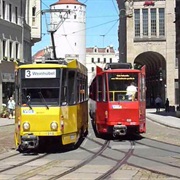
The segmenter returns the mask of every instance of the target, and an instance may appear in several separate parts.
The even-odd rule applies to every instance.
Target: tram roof
[[[87,70],[86,66],[80,63],[79,61],[75,60],[71,60],[67,61],[67,62],[63,64],[55,63],[41,63],[27,64],[21,65],[17,68],[20,69],[30,69],[30,68],[34,69],[51,68],[64,68],[77,69],[83,73],[83,74],[87,74]]]
[[[50,64],[29,64],[21,65],[17,68],[19,69],[34,68],[66,68],[67,66],[68,65],[58,64],[54,64],[48,63]]]

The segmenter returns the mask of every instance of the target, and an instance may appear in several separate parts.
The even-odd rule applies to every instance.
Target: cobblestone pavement
[[[152,139],[175,145],[180,146],[180,130],[168,127],[158,124],[155,127],[154,122],[150,121],[147,121],[147,132],[141,136],[143,136],[143,137]]]
[[[177,130],[172,130],[172,128],[167,128],[163,127],[159,128],[159,130],[158,134],[154,131],[152,130],[154,126],[153,125],[150,121],[149,123],[148,121],[147,128],[148,126],[147,133],[143,135],[144,137],[151,138],[159,140],[166,142],[175,144],[179,145],[180,144],[179,141],[176,136],[179,131]],[[135,175],[133,176],[131,180],[175,180],[175,178],[170,177],[160,174],[156,173],[140,168],[131,166],[127,164],[120,168],[120,172],[122,170],[128,171],[126,172],[133,170],[131,171],[136,171]],[[10,126],[6,126],[0,127],[0,153],[10,151],[13,149],[15,149],[14,138],[14,125],[8,125]],[[119,177],[115,176],[118,178],[111,178],[114,179],[124,179],[123,177]],[[167,134],[167,136],[164,136],[164,134]],[[172,137],[176,137],[177,138],[172,138]]]
[[[12,150],[13,149],[15,149],[14,138],[13,139],[14,135],[14,125],[8,125],[10,126],[6,126],[0,127],[0,153],[1,153]]]

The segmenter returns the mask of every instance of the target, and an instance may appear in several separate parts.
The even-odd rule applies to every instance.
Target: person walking
[[[155,100],[156,112],[160,112],[161,102],[162,104],[162,98],[161,100],[160,96],[157,96],[157,98]]]
[[[8,103],[7,104],[8,106],[9,118],[10,119],[14,117],[15,103],[14,99],[12,98],[14,97],[10,97]]]
[[[168,112],[169,112],[169,101],[167,97],[165,104],[165,111]]]

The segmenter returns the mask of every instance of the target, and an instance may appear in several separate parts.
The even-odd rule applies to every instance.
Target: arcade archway
[[[142,67],[140,66],[146,65],[146,82],[147,90],[146,95],[147,103],[147,107],[154,107],[154,101],[158,94],[159,95],[160,95],[163,101],[164,102],[165,102],[166,96],[166,61],[164,57],[160,54],[156,52],[150,51],[139,54],[134,61],[134,65],[137,67]]]

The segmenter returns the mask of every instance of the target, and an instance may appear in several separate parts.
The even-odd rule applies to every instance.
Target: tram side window
[[[106,74],[104,74],[103,79],[103,101],[106,102],[107,100],[108,92],[107,94],[107,89],[106,78]]]
[[[86,100],[86,93],[85,95],[86,91],[85,93],[86,85],[86,80],[85,75],[79,73],[78,77],[79,75],[79,83],[78,87],[79,91],[78,92],[79,96],[78,94],[79,98],[79,102],[82,102]]]
[[[66,105],[67,101],[67,80],[66,73],[66,69],[63,69],[62,79],[61,90],[61,103],[62,105]]]
[[[75,77],[75,71],[69,71],[68,74],[68,103],[71,104],[75,104],[76,102],[75,90],[75,86],[76,82],[75,79],[76,75]]]
[[[96,83],[96,77],[91,84],[90,89],[90,95],[89,95],[91,99],[96,100],[97,95],[96,90],[96,86],[97,88]]]
[[[102,90],[103,86],[102,87],[103,83],[102,85],[103,81],[102,76],[98,76],[98,78],[97,76],[98,80],[97,83],[98,81],[97,86],[98,86],[97,89],[98,93],[97,94],[97,101],[102,101],[102,96],[103,88]]]
[[[88,78],[89,77],[85,76],[85,99],[88,100]]]
[[[81,74],[80,77],[80,92],[79,90],[80,96],[80,102],[84,101],[83,100],[83,95],[84,92],[83,87],[84,89],[83,85],[84,87],[83,78]]]
[[[85,99],[85,76],[83,74],[82,79],[82,84],[81,88],[82,86],[81,91],[81,101],[84,101]]]
[[[77,102],[80,102],[80,80],[78,75],[77,77],[77,87],[76,85],[77,91],[76,90],[77,95]]]

